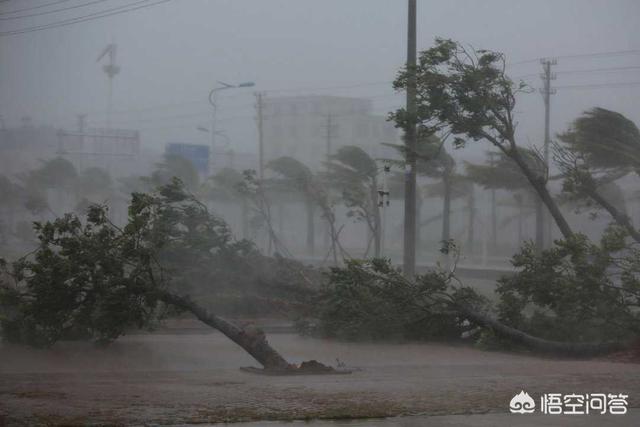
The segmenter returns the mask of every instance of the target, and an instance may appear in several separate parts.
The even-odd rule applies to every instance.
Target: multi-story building
[[[28,121],[20,127],[4,129],[0,131],[0,170],[3,175],[12,176],[38,167],[41,161],[50,159],[60,156],[70,161],[80,171],[92,167],[99,167],[106,170],[114,177],[123,176],[140,173],[140,140],[138,131],[109,129],[95,129],[71,131],[63,130],[48,126],[33,127]]]
[[[395,154],[381,143],[397,143],[398,131],[385,117],[372,114],[372,102],[368,99],[331,96],[310,95],[305,96],[264,98],[263,114],[264,155],[266,162],[282,156],[291,156],[303,162],[313,169],[321,169],[329,153],[334,153],[340,146],[351,145],[359,146],[376,159]]]

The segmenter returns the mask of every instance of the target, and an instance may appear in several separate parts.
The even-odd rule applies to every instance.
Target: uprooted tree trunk
[[[640,233],[633,225],[627,215],[620,211],[611,203],[598,192],[595,188],[587,187],[584,190],[587,195],[599,205],[607,211],[616,222],[619,225],[626,229],[629,234],[636,242],[640,243]]]
[[[263,333],[250,331],[240,328],[232,323],[214,314],[187,298],[165,291],[163,291],[158,294],[160,300],[167,304],[191,313],[204,323],[219,331],[238,345],[248,353],[266,369],[282,371],[294,368],[276,350],[271,347]]]
[[[589,357],[608,353],[626,348],[631,343],[619,342],[589,343],[561,342],[548,340],[533,336],[514,328],[510,327],[488,315],[466,307],[457,307],[455,310],[470,321],[486,328],[490,329],[497,335],[523,345],[528,348],[537,352],[577,357]]]

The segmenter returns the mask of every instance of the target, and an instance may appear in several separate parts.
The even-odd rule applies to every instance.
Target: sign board
[[[205,145],[178,143],[170,143],[166,145],[165,152],[168,154],[178,155],[190,161],[198,172],[206,175],[209,171],[209,156],[210,150],[209,146]]]

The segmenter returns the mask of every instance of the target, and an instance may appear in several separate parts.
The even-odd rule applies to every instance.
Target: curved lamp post
[[[255,86],[255,82],[244,82],[236,85],[230,84],[224,82],[218,81],[219,85],[211,90],[209,94],[209,102],[212,107],[211,141],[211,145],[210,160],[211,171],[213,172],[213,166],[214,162],[215,150],[216,125],[217,99],[217,95],[220,91],[230,89],[251,87]]]

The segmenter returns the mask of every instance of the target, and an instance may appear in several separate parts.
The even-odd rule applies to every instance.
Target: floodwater
[[[346,343],[301,337],[289,333],[269,334],[269,341],[292,362],[314,359],[329,364],[340,362],[357,369],[352,375],[275,377],[244,373],[237,368],[256,364],[248,355],[220,334],[197,329],[187,333],[169,333],[127,336],[105,349],[98,349],[86,343],[61,343],[48,351],[0,344],[0,426],[4,420],[12,424],[84,424],[98,423],[186,425],[234,421],[236,426],[370,426],[378,427],[430,425],[456,426],[477,425],[582,425],[640,425],[640,412],[633,410],[626,416],[576,416],[566,419],[550,416],[537,417],[507,414],[512,395],[524,390],[534,397],[546,393],[628,393],[630,408],[640,408],[640,366],[599,360],[583,361],[546,359],[522,355],[480,351],[468,347],[439,344],[399,343]],[[270,425],[265,420],[293,420],[397,417],[401,415],[414,415],[410,417],[348,421],[275,423]]]

